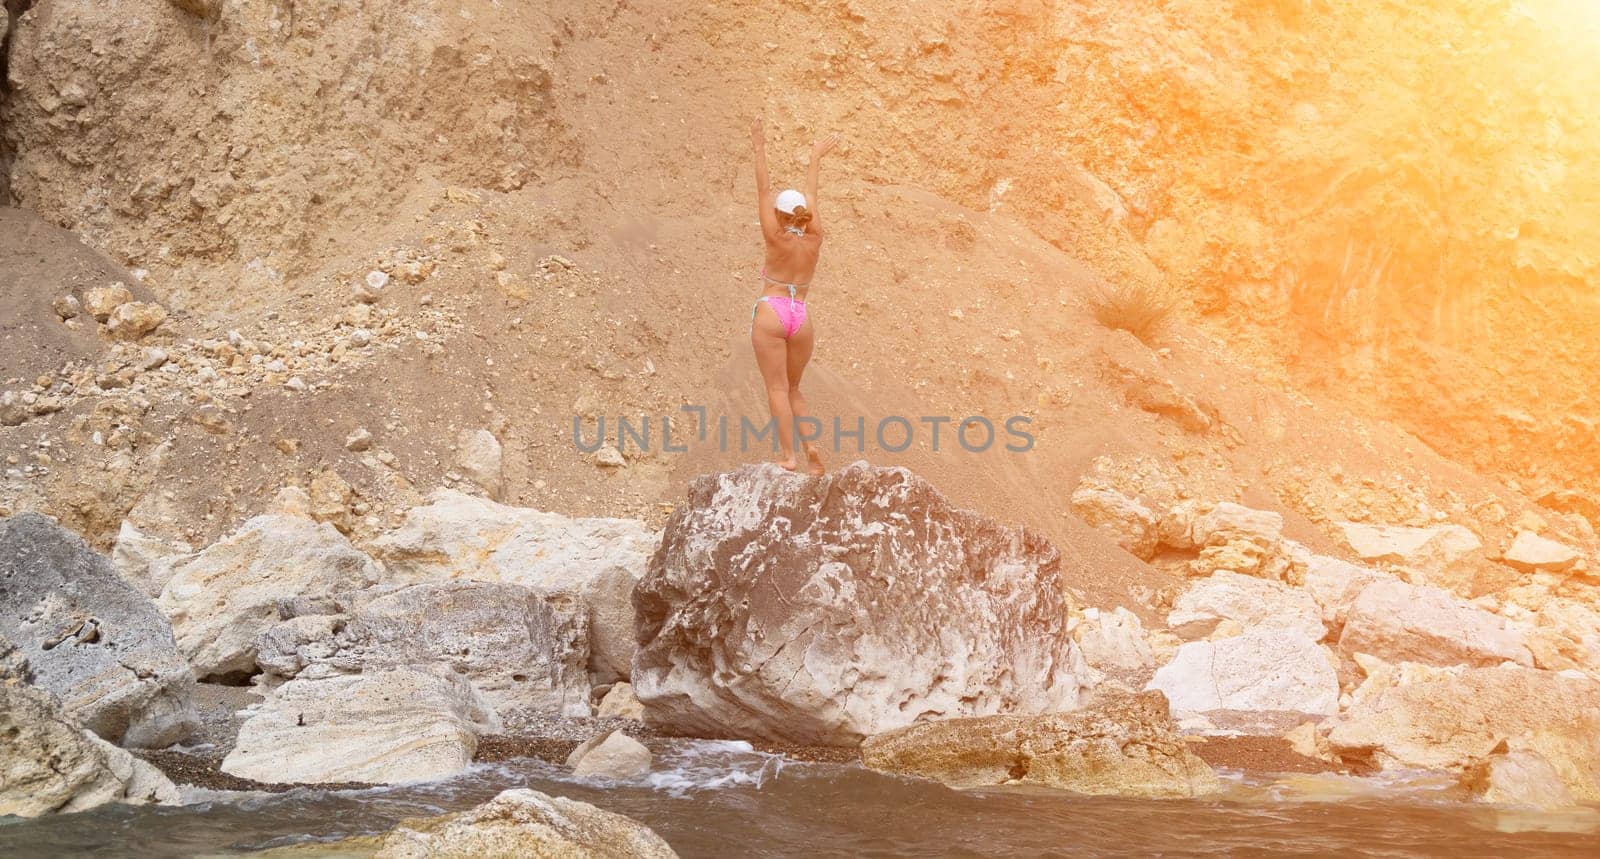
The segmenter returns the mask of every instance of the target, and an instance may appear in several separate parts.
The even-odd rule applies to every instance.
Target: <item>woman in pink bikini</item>
[[[808,316],[805,300],[818,261],[823,235],[816,209],[820,158],[836,146],[839,136],[832,134],[813,144],[803,192],[789,188],[773,196],[770,191],[762,121],[758,118],[752,123],[752,140],[755,152],[759,218],[765,245],[765,263],[761,271],[763,293],[753,308],[751,339],[781,446],[780,467],[798,471],[794,418],[807,416],[806,404],[799,385],[813,348],[815,330]],[[822,475],[826,471],[815,443],[807,442],[803,446],[809,474]]]

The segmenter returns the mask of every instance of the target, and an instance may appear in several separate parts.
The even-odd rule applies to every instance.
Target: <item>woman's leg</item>
[[[813,352],[814,340],[814,329],[809,317],[788,341],[786,373],[788,388],[788,398],[794,418],[806,417],[810,414],[800,387],[801,379]],[[827,473],[817,445],[807,440],[803,445],[809,474],[820,475]]]
[[[797,470],[792,428],[794,414],[789,395],[790,389],[787,376],[789,344],[784,335],[784,326],[773,309],[764,302],[758,302],[752,325],[751,341],[768,399],[769,411],[774,422],[781,449],[778,465],[790,470]]]

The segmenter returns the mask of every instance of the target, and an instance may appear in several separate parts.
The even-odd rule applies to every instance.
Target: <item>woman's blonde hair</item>
[[[809,225],[813,216],[804,205],[797,205],[790,217],[794,225],[803,228]]]

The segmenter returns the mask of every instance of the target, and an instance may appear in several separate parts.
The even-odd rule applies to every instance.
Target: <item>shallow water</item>
[[[484,765],[447,782],[357,791],[298,790],[280,794],[222,794],[178,808],[109,807],[84,814],[0,823],[0,857],[98,856],[155,857],[232,855],[262,848],[383,831],[401,818],[442,813],[472,806],[507,788],[524,786],[589,802],[648,823],[684,857],[867,856],[1348,856],[1409,857],[1600,856],[1595,814],[1561,817],[1516,813],[1447,801],[1424,783],[1375,790],[1367,781],[1310,778],[1291,788],[1238,782],[1222,799],[1165,801],[1088,798],[1050,792],[955,792],[938,785],[883,776],[852,765],[795,762],[756,752],[739,743],[684,742],[658,757],[656,772],[638,780],[607,784],[574,780],[559,767],[536,759]],[[1582,831],[1501,831],[1529,826]]]

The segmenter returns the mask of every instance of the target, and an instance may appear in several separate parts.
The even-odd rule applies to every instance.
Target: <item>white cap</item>
[[[805,196],[796,189],[786,189],[778,194],[775,201],[775,208],[781,212],[792,215],[797,207],[806,206],[807,202]]]

